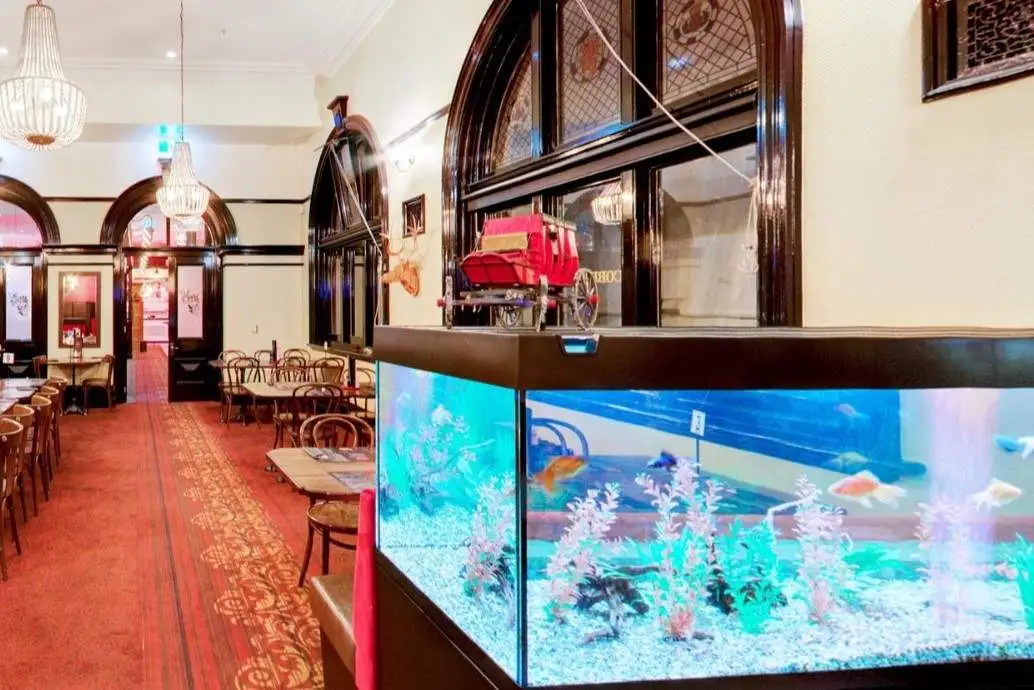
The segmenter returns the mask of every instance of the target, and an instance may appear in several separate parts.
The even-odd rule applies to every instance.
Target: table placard
[[[341,471],[339,472],[331,472],[330,475],[345,487],[357,493],[367,489],[376,489],[376,480],[375,476],[372,472],[354,471]]]
[[[369,449],[343,448],[341,449],[329,448],[305,448],[305,452],[316,461],[330,463],[372,462],[373,460]]]

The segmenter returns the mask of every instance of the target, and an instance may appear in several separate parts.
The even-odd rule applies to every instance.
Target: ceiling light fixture
[[[166,217],[176,219],[191,219],[201,217],[208,207],[210,192],[199,180],[193,166],[190,144],[185,140],[185,72],[183,55],[185,42],[184,27],[184,2],[180,0],[180,45],[179,56],[180,78],[180,101],[181,106],[179,136],[174,145],[171,163],[163,171],[163,182],[156,194],[157,203]]]
[[[50,150],[64,147],[77,140],[83,130],[87,109],[87,97],[80,88],[65,78],[60,52],[55,14],[52,8],[37,0],[26,8],[24,20],[19,62],[16,75],[0,83],[0,136],[18,146],[30,150]]]
[[[6,56],[10,53],[8,48],[4,46],[0,46],[0,56]]]
[[[177,55],[176,51],[171,50],[166,52],[165,57],[168,59],[174,59],[178,56]]]

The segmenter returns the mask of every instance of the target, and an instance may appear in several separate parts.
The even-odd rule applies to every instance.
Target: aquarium
[[[583,390],[500,386],[383,362],[378,368],[379,550],[520,687],[540,687],[856,670],[959,662],[1034,659],[1034,431],[1034,388],[657,389]]]

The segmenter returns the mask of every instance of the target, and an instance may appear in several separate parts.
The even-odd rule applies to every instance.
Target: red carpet
[[[311,616],[306,591],[295,587],[305,533],[305,501],[264,471],[264,454],[272,444],[272,429],[219,424],[216,403],[168,405],[164,398],[167,361],[160,352],[136,360],[137,403],[62,419],[63,461],[57,473],[52,499],[21,530],[24,553],[18,557],[9,549],[10,580],[0,585],[0,688],[322,688],[318,626]]]

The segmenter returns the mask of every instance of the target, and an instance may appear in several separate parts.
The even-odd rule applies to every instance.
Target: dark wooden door
[[[219,262],[215,252],[210,250],[190,251],[178,250],[169,259],[169,389],[168,393],[170,402],[218,399],[219,374],[208,362],[218,359],[222,347],[222,315],[221,274]]]

